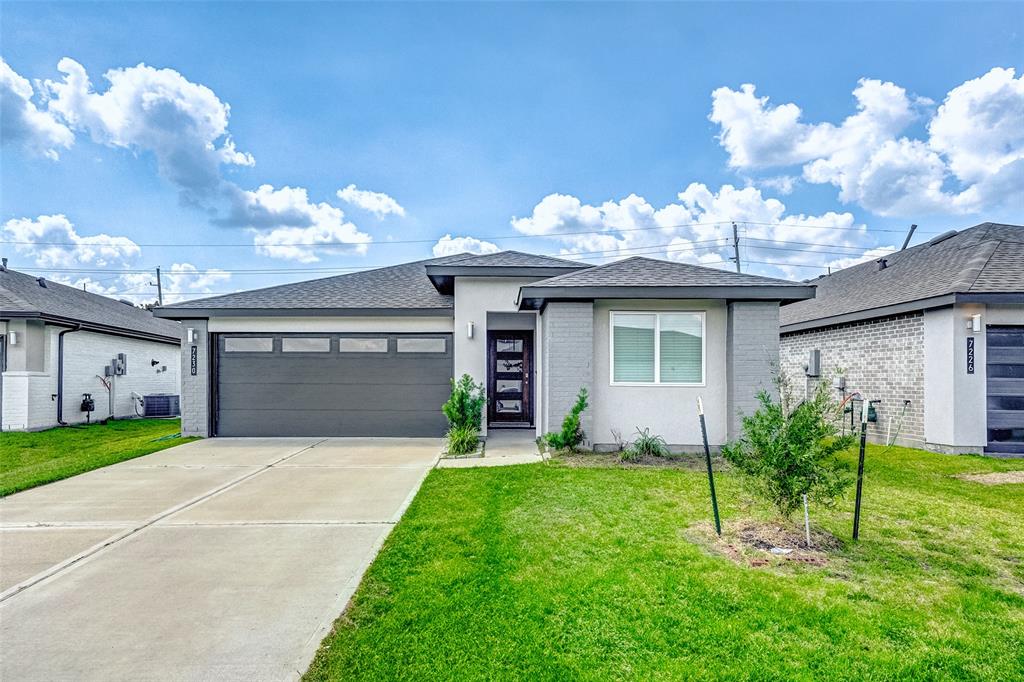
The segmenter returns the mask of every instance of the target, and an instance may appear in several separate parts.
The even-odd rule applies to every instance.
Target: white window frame
[[[706,367],[707,362],[706,345],[706,311],[702,310],[613,310],[609,311],[609,386],[641,386],[648,387],[657,386],[680,387],[705,387],[707,378]],[[699,315],[701,327],[701,382],[661,382],[660,377],[660,319],[663,314],[681,314],[694,314]],[[615,318],[616,314],[625,315],[633,315],[638,314],[655,316],[654,376],[654,382],[629,382],[615,381],[614,351],[615,345]]]

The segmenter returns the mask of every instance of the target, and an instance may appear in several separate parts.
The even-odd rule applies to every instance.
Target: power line
[[[369,242],[361,241],[314,242],[292,243],[268,243],[256,244],[252,242],[242,243],[186,244],[182,243],[132,243],[137,247],[157,248],[198,247],[205,248],[308,247],[373,246],[430,243],[437,243],[437,238],[424,239],[394,240]],[[477,239],[494,241],[598,234],[605,235],[616,233],[675,229],[700,226],[720,228],[731,225],[732,220],[708,222],[696,222],[672,225],[661,225],[642,227],[619,227],[609,226],[599,230],[559,232],[540,234],[526,234],[474,237]],[[801,224],[777,222],[736,221],[746,225],[840,230],[873,233],[893,233],[904,234],[905,230],[875,229],[829,225]],[[0,244],[52,246],[60,246],[76,248],[95,248],[99,246],[118,246],[112,245],[85,244],[74,242],[0,240]],[[936,232],[919,232],[926,235],[939,234]]]

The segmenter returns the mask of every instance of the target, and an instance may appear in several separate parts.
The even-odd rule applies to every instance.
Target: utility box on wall
[[[806,369],[806,375],[809,377],[819,377],[821,373],[820,350],[818,349],[811,349],[809,353],[808,361]]]

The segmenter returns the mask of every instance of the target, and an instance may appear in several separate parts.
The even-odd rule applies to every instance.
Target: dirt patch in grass
[[[1020,484],[1024,483],[1024,471],[1009,471],[1007,472],[993,472],[981,474],[966,474],[958,475],[957,478],[967,481],[979,483],[985,485],[1016,484]]]
[[[811,528],[811,546],[807,547],[804,529],[780,523],[748,520],[739,522],[733,522],[724,527],[722,536],[718,538],[711,523],[697,523],[686,532],[690,540],[741,565],[757,568],[766,567],[783,567],[800,565],[815,566],[826,566],[837,552],[843,548],[843,541],[826,531]]]

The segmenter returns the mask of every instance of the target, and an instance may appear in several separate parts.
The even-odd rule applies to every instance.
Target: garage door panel
[[[390,355],[384,358],[366,358],[362,356],[345,358],[289,358],[280,354],[268,355],[266,359],[250,356],[240,357],[227,357],[221,360],[220,366],[221,384],[261,382],[280,383],[294,383],[299,376],[305,384],[403,384],[436,383],[440,377],[450,377],[452,363],[451,358],[412,358]],[[447,384],[446,378],[441,383]]]
[[[340,435],[348,437],[442,437],[446,428],[438,425],[439,408],[436,413],[388,411],[365,411],[342,413],[331,411],[289,411],[285,420],[270,410],[221,410],[219,423],[221,430],[231,434],[259,437],[312,436],[335,437]]]
[[[448,399],[451,389],[449,384],[329,384],[325,383],[307,384],[260,382],[231,384],[232,390],[243,391],[254,398],[240,408],[248,409],[264,409],[275,410],[282,406],[289,410],[326,410],[331,411],[400,409],[409,406],[413,409],[440,411],[441,405]]]
[[[987,332],[987,419],[988,441],[987,450],[991,452],[1024,453],[1024,327],[1004,326],[989,326]]]
[[[248,335],[274,338],[272,350],[264,352],[225,352],[224,347],[246,347],[246,342],[230,342],[245,336],[222,335],[217,358],[217,434],[223,436],[350,436],[437,437],[443,435],[448,426],[440,407],[448,399],[453,368],[451,334],[380,334],[390,338],[387,353],[339,353],[338,335],[331,335],[331,352],[285,353],[282,348],[284,341],[305,335],[269,334]],[[399,339],[424,337],[445,339],[445,353],[397,353]]]

